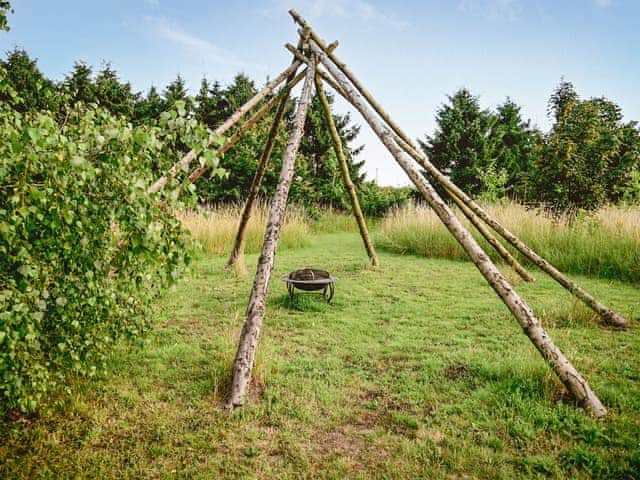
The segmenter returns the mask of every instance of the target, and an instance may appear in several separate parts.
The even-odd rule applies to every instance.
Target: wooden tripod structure
[[[587,382],[555,344],[527,303],[522,299],[427,179],[418,169],[414,161],[430,174],[430,178],[439,184],[461,212],[507,263],[526,281],[533,281],[533,277],[513,256],[491,231],[495,232],[525,257],[598,314],[604,323],[617,328],[625,328],[628,322],[620,315],[604,305],[559,271],[498,222],[439,171],[390,117],[348,68],[333,54],[338,42],[327,45],[298,13],[291,9],[290,14],[301,29],[297,47],[287,44],[294,57],[292,64],[236,112],[214,132],[210,144],[226,132],[284,82],[282,89],[245,121],[216,153],[221,154],[230,149],[245,132],[277,104],[274,120],[254,177],[250,193],[244,208],[234,246],[228,265],[234,265],[244,249],[244,234],[285,110],[291,89],[304,79],[302,90],[297,105],[292,128],[285,150],[278,185],[273,197],[262,249],[233,368],[233,377],[226,407],[233,408],[243,405],[251,382],[252,370],[265,312],[268,289],[275,262],[275,255],[285,214],[289,189],[293,178],[295,160],[314,86],[323,107],[343,176],[365,247],[373,265],[378,265],[378,260],[359,205],[356,191],[350,178],[344,151],[323,88],[324,81],[357,109],[447,228],[461,245],[484,277],[518,322],[524,332],[578,403],[595,416],[605,416],[606,409]],[[195,154],[191,151],[168,172],[173,175],[194,160]],[[194,182],[209,169],[206,165],[197,169],[188,177]],[[159,191],[168,179],[162,176],[150,189],[153,193]]]

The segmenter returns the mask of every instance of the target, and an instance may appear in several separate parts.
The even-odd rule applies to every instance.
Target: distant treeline
[[[548,132],[542,132],[523,119],[518,105],[509,98],[494,111],[481,108],[478,97],[465,88],[450,96],[437,112],[437,130],[418,141],[433,163],[469,194],[488,200],[508,198],[560,212],[595,209],[607,203],[636,202],[640,199],[640,133],[636,122],[624,122],[620,107],[603,97],[581,100],[572,84],[563,80],[549,98],[548,111],[554,123]],[[45,110],[56,112],[61,122],[71,107],[80,103],[99,106],[137,125],[157,123],[161,113],[171,108],[178,101],[184,102],[189,116],[213,129],[257,92],[256,82],[239,73],[228,86],[203,78],[198,93],[190,94],[180,75],[161,90],[153,86],[144,93],[133,91],[130,83],[121,81],[116,71],[108,64],[96,71],[83,62],[77,62],[63,80],[57,82],[45,77],[27,52],[14,48],[1,63],[10,84],[19,94],[17,98],[0,98],[20,111]],[[318,98],[314,98],[307,121],[290,195],[292,200],[310,206],[348,207],[348,199]],[[198,184],[198,195],[202,203],[242,201],[249,189],[272,117],[267,115],[220,161],[226,175],[212,183],[202,178]],[[334,115],[346,150],[352,178],[360,192],[364,211],[371,215],[382,215],[388,208],[402,204],[414,194],[407,188],[380,187],[366,180],[362,171],[364,160],[357,159],[363,146],[355,146],[360,127],[352,123],[349,115]],[[294,103],[290,102],[287,120],[278,137],[272,161],[264,180],[262,194],[269,195],[275,187]]]
[[[0,92],[0,100],[8,103],[18,111],[51,111],[62,123],[69,109],[81,103],[89,107],[94,105],[126,119],[134,125],[153,125],[158,123],[161,113],[172,108],[178,102],[183,102],[188,115],[213,130],[243,104],[257,93],[256,83],[243,74],[238,74],[228,86],[203,78],[198,92],[193,95],[189,93],[183,79],[179,76],[161,90],[152,85],[145,93],[133,91],[130,83],[121,81],[116,71],[108,63],[96,72],[84,62],[77,62],[63,80],[55,81],[44,76],[33,59],[24,50],[13,49],[0,64],[5,69],[7,81],[18,94],[15,98]],[[348,200],[326,122],[318,99],[314,98],[311,105],[296,167],[296,176],[290,192],[290,200],[310,206],[329,206],[335,208],[347,208]],[[199,181],[197,190],[201,203],[241,202],[247,194],[272,120],[272,115],[266,115],[221,159],[220,166],[226,174],[210,182],[205,177]],[[354,145],[359,129],[347,115],[333,115],[346,151],[352,180],[360,191],[365,212],[371,215],[379,215],[392,206],[400,204],[410,196],[410,190],[381,187],[366,181],[362,168],[365,161],[356,159],[363,147]],[[291,99],[287,114],[287,120],[281,129],[263,185],[262,195],[270,195],[275,188],[295,102]]]
[[[539,205],[558,213],[594,210],[607,203],[636,202],[640,199],[640,135],[637,122],[624,123],[620,107],[603,97],[587,99],[581,99],[571,83],[563,80],[552,94],[548,104],[548,112],[553,121],[550,131],[545,133],[531,126],[530,122],[522,119],[519,106],[509,99],[492,111],[481,108],[478,98],[465,89],[458,90],[437,112],[437,131],[431,136],[427,135],[421,146],[436,166],[451,176],[452,180],[469,194],[491,200],[507,197],[525,203]]]

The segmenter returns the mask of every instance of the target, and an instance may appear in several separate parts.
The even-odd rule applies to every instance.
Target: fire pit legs
[[[322,290],[322,297],[330,304],[335,292],[334,282],[337,280],[337,277],[332,276],[327,272],[323,270],[313,269],[303,269],[292,272],[281,279],[287,284],[287,289],[292,300],[296,289],[307,291],[313,291]]]

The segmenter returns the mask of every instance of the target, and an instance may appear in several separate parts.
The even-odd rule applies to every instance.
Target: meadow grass
[[[0,478],[335,479],[494,478],[637,478],[640,467],[640,343],[635,320],[628,331],[609,331],[590,319],[556,283],[542,276],[534,283],[516,286],[543,320],[556,342],[587,379],[610,411],[607,417],[595,420],[575,405],[472,263],[380,252],[381,267],[371,269],[357,233],[312,235],[305,247],[279,253],[270,291],[250,405],[231,412],[220,409],[254,277],[224,270],[226,257],[202,253],[196,255],[192,273],[157,302],[147,340],[138,345],[120,344],[109,360],[109,375],[73,382],[74,393],[60,396],[47,415],[6,418],[0,425]],[[327,305],[318,294],[299,294],[291,301],[279,276],[304,265],[325,268],[339,277],[333,304]],[[638,318],[640,289],[630,284],[579,277],[578,282],[628,318]],[[256,254],[247,256],[247,265],[256,264]]]
[[[486,205],[486,209],[505,226],[562,271],[638,283],[640,279],[640,208],[609,207],[601,210],[592,216],[578,219],[571,223],[513,203]],[[429,207],[411,205],[391,213],[382,222],[375,242],[379,248],[400,253],[409,253],[427,257],[459,260],[468,258],[464,251],[442,224]],[[475,230],[474,235],[495,262],[500,260],[497,254]],[[469,227],[469,222],[465,220],[465,224]]]
[[[214,206],[183,212],[180,216],[183,226],[188,230],[204,252],[217,255],[229,254],[231,250],[238,228],[243,206],[239,204],[226,204],[218,206]],[[304,209],[294,205],[288,207],[284,224],[282,230],[279,244],[281,249],[299,248],[305,245],[310,231],[307,215]],[[269,205],[260,202],[253,210],[246,231],[245,253],[255,253],[261,250],[269,213]]]

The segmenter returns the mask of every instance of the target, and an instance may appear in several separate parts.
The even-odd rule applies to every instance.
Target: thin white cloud
[[[365,0],[271,0],[271,5],[265,9],[259,11],[265,15],[271,17],[282,15],[292,8],[298,11],[304,16],[311,18],[330,17],[334,17],[352,19],[357,19],[364,23],[373,22],[397,29],[403,29],[409,26],[409,22],[398,19],[394,16],[384,12],[371,3]]]
[[[595,4],[599,7],[603,8],[607,8],[611,6],[613,2],[611,1],[613,0],[595,0]]]
[[[522,12],[522,5],[519,0],[461,0],[458,4],[458,10],[462,12],[480,15],[490,20],[513,21],[517,20],[520,16]]]
[[[151,30],[153,34],[157,36],[162,40],[167,41],[181,48],[187,53],[204,63],[209,63],[220,64],[240,69],[255,67],[259,67],[245,62],[239,58],[232,52],[224,48],[217,46],[205,39],[197,36],[177,26],[163,17],[146,16],[144,19],[145,23]]]
[[[160,3],[159,0],[144,0],[144,3],[151,6],[159,6]]]

